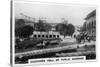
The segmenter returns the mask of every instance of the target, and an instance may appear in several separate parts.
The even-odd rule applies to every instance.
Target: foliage
[[[37,24],[36,22],[34,26],[35,26],[35,28],[36,31],[42,31],[40,32],[44,31],[48,31],[51,30],[51,26],[49,24],[45,23],[41,20],[39,20]]]
[[[57,25],[56,26],[56,31],[61,32],[59,33],[65,36],[66,36],[67,29],[67,25],[61,23]]]
[[[67,33],[69,36],[72,36],[75,31],[75,29],[73,25],[72,24],[68,24],[67,27],[68,28]]]
[[[15,28],[19,28],[20,27],[25,26],[25,22],[24,19],[15,19]]]
[[[15,30],[15,35],[20,37],[21,38],[26,38],[33,34],[33,30],[34,30],[32,26],[28,25],[22,27],[20,27]]]
[[[75,29],[73,25],[71,24],[65,24],[61,23],[57,25],[56,26],[56,31],[60,32],[61,35],[68,36],[72,36],[73,32],[74,34]]]

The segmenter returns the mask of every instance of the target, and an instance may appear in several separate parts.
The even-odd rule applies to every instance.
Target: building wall
[[[90,18],[86,20],[86,31],[88,34],[88,35],[93,37],[93,40],[96,36],[96,16],[92,16],[94,17],[90,17]]]

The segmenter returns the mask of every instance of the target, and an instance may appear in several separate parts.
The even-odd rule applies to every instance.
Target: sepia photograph
[[[81,59],[85,61],[92,60],[96,60],[96,20],[96,6],[77,5],[64,4],[50,3],[45,3],[38,2],[16,1],[16,0],[12,2],[12,20],[11,24],[12,28],[12,45],[11,43],[12,49],[11,47],[12,53],[12,62],[15,64],[27,64],[32,63],[30,64],[36,63],[40,63],[40,62],[44,63],[49,62],[54,62],[55,57],[57,62],[59,60],[67,62],[71,57],[71,61],[77,60],[75,61],[80,61]],[[45,59],[49,58],[52,60],[47,60]],[[73,57],[77,57],[76,58],[72,58]],[[62,58],[64,59],[59,59]],[[38,60],[41,59],[43,60]]]

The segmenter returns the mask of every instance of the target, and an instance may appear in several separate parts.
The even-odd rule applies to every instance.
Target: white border
[[[55,64],[57,64],[60,63],[58,64],[63,63],[78,63],[76,62],[80,63],[87,62],[93,61],[91,62],[97,61],[98,56],[97,55],[97,51],[98,47],[97,49],[98,45],[97,47],[98,40],[97,37],[98,33],[97,35],[97,30],[98,26],[97,25],[98,21],[98,17],[97,14],[98,16],[97,12],[98,14],[97,10],[98,11],[97,7],[99,7],[97,5],[93,5],[83,4],[71,4],[61,3],[57,3],[51,2],[53,3],[47,2],[43,2],[28,0],[11,0],[12,6],[11,5],[12,9],[12,33],[11,31],[12,35],[12,40],[13,38],[12,42],[11,46],[12,44],[12,50],[11,48],[12,52],[12,64],[10,65],[15,66],[24,66],[35,65],[39,65],[37,64],[15,64],[15,60],[14,62],[15,58],[15,52],[14,48],[15,40],[14,42],[15,31],[14,33],[15,29],[15,22],[14,24],[15,20],[15,16],[14,13],[15,15],[14,11],[15,13],[14,8],[14,3],[17,3],[15,2],[20,3],[26,3],[39,4],[52,5],[56,5],[67,6],[71,6],[84,7],[95,7],[96,9],[96,59],[95,60],[91,60],[79,61],[63,62],[55,62]],[[42,65],[46,64],[54,64],[54,63],[42,63],[44,64]],[[41,65],[43,64],[39,64]]]

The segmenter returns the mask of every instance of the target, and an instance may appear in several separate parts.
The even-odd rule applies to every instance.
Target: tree
[[[50,24],[46,23],[44,23],[44,27],[45,31],[50,31],[52,27]]]
[[[34,26],[35,26],[35,28],[36,31],[42,31],[40,32],[44,31],[48,31],[51,30],[51,26],[49,24],[45,23],[44,24],[42,20],[39,20],[37,24],[36,22]]]
[[[65,36],[63,37],[68,36],[72,36],[73,32],[74,34],[75,28],[72,24],[65,25],[67,24],[59,23],[61,24],[56,25],[56,30],[59,32],[61,32],[59,33]]]
[[[75,31],[75,27],[71,24],[68,24],[67,27],[67,34],[70,36],[72,36]]]
[[[32,26],[28,25],[26,26],[24,26],[19,28],[15,30],[15,35],[20,37],[21,38],[26,38],[33,34],[33,30],[34,30]]]
[[[25,22],[24,19],[15,19],[15,28],[19,28],[20,27],[25,26]]]
[[[60,34],[64,35],[64,37],[68,34],[66,33],[67,31],[67,25],[65,24],[59,23],[61,24],[56,25],[56,31],[60,32]]]

